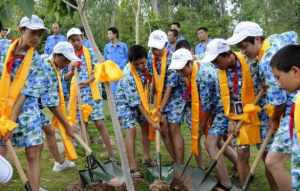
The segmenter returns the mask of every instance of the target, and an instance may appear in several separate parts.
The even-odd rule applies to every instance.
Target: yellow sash
[[[2,137],[17,127],[17,123],[10,120],[12,109],[20,93],[24,86],[31,68],[32,60],[34,52],[34,48],[29,48],[24,58],[22,63],[16,73],[15,77],[13,81],[11,81],[11,77],[7,69],[7,65],[20,39],[17,39],[9,46],[4,63],[3,64],[3,68],[2,75],[0,81],[0,118],[1,116],[0,123],[0,136]]]
[[[8,71],[7,70],[7,66],[9,59],[13,53],[14,50],[16,46],[19,41],[19,39],[18,39],[11,44],[6,55],[5,61],[4,61],[2,74],[0,82],[0,90],[1,88],[0,95],[0,102],[1,116],[3,115],[9,118],[10,117],[12,108],[15,103],[16,100],[24,86],[30,70],[33,56],[34,52],[34,48],[29,48],[24,58],[22,63],[19,68],[13,81],[11,81],[11,77]]]
[[[152,120],[157,121],[159,120],[155,118],[155,109],[150,108],[150,104],[148,99],[149,93],[147,88],[145,87],[144,86],[141,79],[138,74],[134,66],[131,65],[133,64],[128,63],[129,69],[134,78],[138,93],[140,97],[141,101],[141,103],[146,112],[148,113]]]
[[[78,94],[77,87],[77,83],[76,78],[77,77],[73,76],[71,81],[70,88],[70,93],[68,109],[69,110],[68,117],[69,122],[73,125],[77,124],[77,92]]]
[[[71,81],[70,90],[70,94],[69,107],[68,119],[72,125],[77,124],[77,105],[78,87],[77,83],[76,78],[77,77],[73,76]],[[93,110],[91,106],[87,104],[81,104],[80,107],[81,110],[83,115],[83,120],[84,122],[88,122],[90,114],[91,114],[92,110]]]
[[[197,63],[193,63],[193,68],[191,78],[191,104],[192,116],[191,123],[192,143],[192,154],[197,155],[199,154],[198,141],[199,137],[199,133],[200,115],[200,101],[197,83],[196,81],[197,77],[198,69],[198,65]]]
[[[260,143],[260,122],[259,118],[257,114],[260,110],[259,106],[252,105],[255,101],[255,93],[254,86],[249,66],[246,62],[244,56],[240,53],[235,53],[237,57],[241,64],[242,74],[242,85],[241,96],[243,107],[243,114],[239,115],[231,113],[230,104],[230,93],[228,85],[227,75],[225,70],[219,70],[219,78],[221,98],[223,105],[224,109],[224,113],[229,119],[234,120],[240,120],[244,121],[242,126],[237,140],[238,144],[242,145],[244,144],[249,145],[256,144]]]
[[[161,60],[160,71],[160,75],[159,72],[157,70],[156,65],[157,67],[157,63],[154,62],[154,58],[152,61],[153,74],[154,78],[155,90],[155,107],[157,109],[159,109],[161,104],[162,98],[162,94],[164,89],[164,85],[167,68],[167,56],[168,52],[167,49],[163,49]],[[155,129],[151,127],[149,127],[149,134],[148,138],[150,141],[154,141],[155,139]]]
[[[74,160],[78,158],[77,154],[72,142],[72,138],[69,136],[68,136],[64,127],[59,121],[57,118],[53,117],[52,123],[53,127],[55,127],[59,128],[63,141],[67,159],[72,160]],[[67,116],[66,109],[65,101],[63,91],[62,85],[60,72],[52,62],[53,61],[49,61],[51,65],[55,71],[57,79],[58,84],[59,102],[59,108],[65,118]]]
[[[294,119],[295,129],[297,134],[298,140],[299,142],[300,140],[300,95],[299,93],[296,99],[295,106]]]
[[[270,41],[267,39],[265,40],[264,41],[261,48],[260,49],[258,55],[258,57],[257,57],[259,61],[260,61],[265,54],[267,50],[271,47]]]
[[[83,52],[85,59],[87,67],[88,75],[90,77],[92,73],[93,67],[92,69],[92,64],[90,52],[89,52],[88,48],[84,47],[83,48]],[[91,90],[93,99],[95,100],[99,100],[101,99],[101,95],[99,89],[98,89],[96,80],[93,80],[89,85]]]

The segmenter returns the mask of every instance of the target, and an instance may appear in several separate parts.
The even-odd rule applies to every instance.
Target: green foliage
[[[207,27],[211,37],[228,37],[231,33],[235,24],[240,21],[245,20],[255,21],[263,27],[267,35],[273,33],[278,33],[289,30],[293,30],[300,32],[299,24],[300,20],[300,0],[280,1],[282,0],[264,0],[260,1],[254,0],[165,0],[156,0],[158,4],[158,13],[154,12],[153,0],[141,0],[141,14],[139,22],[140,40],[141,44],[146,45],[149,33],[155,29],[168,30],[170,22],[179,21],[182,26],[181,32],[194,46],[197,42],[196,31],[198,27],[203,26]],[[87,0],[86,13],[97,43],[101,49],[107,41],[107,28],[114,25],[119,29],[120,35],[120,40],[124,41],[131,45],[135,43],[135,22],[136,0]],[[60,22],[62,33],[66,33],[68,29],[74,26],[80,26],[80,18],[76,10],[68,6],[61,0],[2,0],[0,3],[0,20],[5,27],[9,27],[13,29],[13,35],[17,35],[17,24],[22,16],[32,11],[43,18],[48,28],[51,28],[52,22]],[[220,2],[227,2],[226,6],[230,5],[231,9],[227,9],[224,15]],[[76,0],[69,0],[72,4],[76,5]]]

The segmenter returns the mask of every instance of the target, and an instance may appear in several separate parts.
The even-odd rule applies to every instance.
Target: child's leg
[[[144,122],[139,122],[139,123],[141,127],[142,141],[143,147],[143,151],[144,161],[151,161],[150,148],[150,142],[148,138],[149,130],[149,124],[143,121]]]
[[[55,161],[61,164],[64,162],[64,158],[60,155],[57,144],[55,134],[55,129],[50,126],[52,125],[48,124],[46,125],[44,125],[43,130],[46,136],[47,145],[50,153],[51,153]]]
[[[289,157],[286,154],[273,152],[269,152],[267,155],[266,160],[266,166],[273,176],[276,182],[279,191],[291,190],[291,178],[289,174],[288,174],[284,164],[285,164],[285,161],[287,161]]]
[[[281,119],[279,128],[278,129],[274,136],[273,142],[267,155],[266,160],[266,165],[269,171],[270,171],[274,178],[278,187],[278,190],[281,191],[291,190],[291,178],[285,166],[285,162],[288,161],[290,153],[291,153],[291,142],[289,134],[289,113],[287,108],[286,112],[286,116]]]
[[[33,191],[39,191],[40,185],[40,163],[41,149],[42,145],[38,145],[34,146],[28,147],[25,149],[25,152],[28,164],[28,178]]]
[[[249,160],[250,156],[250,149],[249,145],[239,145],[237,151],[238,153],[237,168],[239,174],[240,184],[243,185],[245,181],[250,170]]]
[[[171,132],[169,128],[167,120],[165,116],[162,116],[161,129],[160,131],[162,139],[167,150],[173,160],[175,161],[176,157],[175,159],[175,153],[172,139],[171,139],[172,137]]]
[[[96,120],[95,123],[96,128],[100,131],[100,134],[102,139],[104,143],[109,156],[109,158],[113,158],[114,157],[113,150],[111,142],[108,131],[107,130],[105,127],[104,122],[103,120]]]
[[[236,151],[232,146],[233,145],[228,145],[225,150],[224,152],[224,156],[230,161],[231,161],[231,162],[234,166],[235,168],[237,165],[238,155]],[[218,144],[219,149],[221,149],[222,145],[223,147],[224,141],[220,141]]]
[[[127,129],[126,130],[126,147],[127,153],[129,164],[130,169],[133,170],[137,169],[137,166],[135,158],[135,146],[136,132],[136,128],[129,128]]]
[[[169,124],[172,135],[173,141],[175,152],[176,160],[176,164],[183,164],[184,162],[184,140],[181,133],[180,128],[181,127],[177,124],[171,123]]]
[[[226,187],[230,187],[231,186],[231,182],[229,177],[228,174],[227,169],[224,162],[223,156],[222,155],[219,159],[216,168],[217,166],[217,175],[219,180],[222,185]],[[219,150],[218,145],[218,143],[221,139],[222,138],[218,136],[208,135],[207,138],[206,143],[206,147],[208,151],[210,157],[213,158],[215,157]]]
[[[265,152],[262,157],[262,159],[265,165],[265,174],[267,178],[269,185],[271,188],[271,190],[277,191],[278,189],[278,187],[274,178],[270,171],[268,169],[266,165],[266,157],[268,152]]]

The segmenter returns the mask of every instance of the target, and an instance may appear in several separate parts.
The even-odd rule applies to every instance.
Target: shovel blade
[[[168,182],[172,181],[173,175],[174,170],[172,166],[162,166],[161,169],[161,180]],[[159,172],[158,167],[149,167],[151,168],[147,168],[145,174],[145,178],[147,181],[151,183],[155,181],[153,180],[159,179]]]
[[[121,178],[123,177],[123,173],[121,167],[116,163],[118,162],[112,161],[107,161],[104,163],[104,167],[108,173],[109,174],[110,174],[115,177]]]

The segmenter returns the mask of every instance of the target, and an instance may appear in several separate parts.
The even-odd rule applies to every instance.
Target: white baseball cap
[[[254,37],[263,36],[263,29],[256,23],[248,21],[243,21],[236,25],[232,37],[231,37],[227,39],[227,43],[230,45],[234,45],[239,43],[246,38],[250,36],[250,37]]]
[[[149,37],[148,43],[148,47],[152,48],[156,48],[162,50],[165,46],[168,40],[167,35],[164,31],[160,30],[156,30],[152,32]]]
[[[63,41],[64,42],[58,42],[53,49],[53,53],[51,54],[61,54],[68,59],[68,60],[73,62],[80,61],[80,60],[76,55],[73,47],[71,43]]]
[[[42,19],[36,15],[33,15],[29,18],[26,16],[22,18],[19,24],[19,26],[20,28],[25,27],[32,30],[47,30],[45,31],[49,30],[44,26],[44,23]]]
[[[203,59],[199,62],[202,63],[209,63],[211,62],[218,57],[221,53],[228,52],[230,49],[230,47],[227,42],[223,39],[216,38],[216,39],[211,40],[207,45],[207,46]]]
[[[172,54],[172,58],[171,63],[169,67],[169,69],[179,70],[183,69],[185,65],[186,65],[188,61],[192,61],[193,60],[193,56],[191,52],[187,49],[183,48],[181,48],[177,50]]]
[[[9,181],[12,177],[13,173],[13,169],[11,165],[5,158],[0,155],[0,167],[1,171],[0,176],[0,184],[4,184],[9,182]]]
[[[72,28],[68,30],[67,34],[67,38],[68,40],[70,36],[71,37],[73,35],[83,35],[83,34],[79,28]]]

